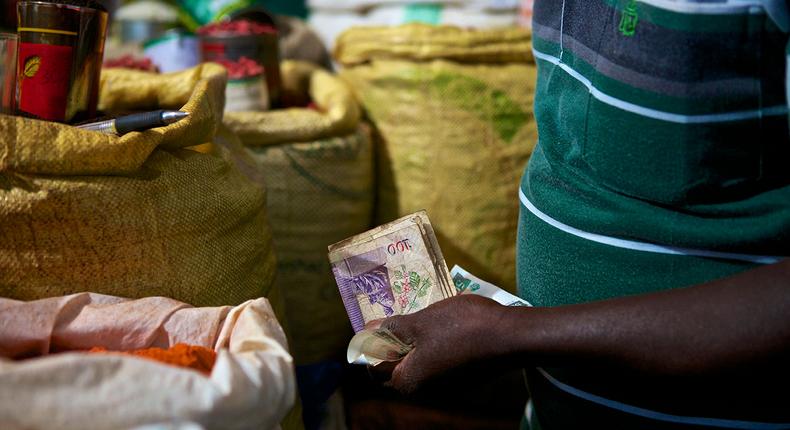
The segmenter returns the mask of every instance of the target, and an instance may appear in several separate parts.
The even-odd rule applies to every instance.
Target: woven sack
[[[0,296],[28,300],[87,291],[132,298],[165,296],[197,306],[235,305],[250,299],[272,295],[275,262],[267,220],[264,188],[236,163],[227,133],[216,133],[221,124],[226,77],[224,69],[214,64],[205,64],[177,74],[159,75],[116,69],[102,72],[100,108],[107,113],[164,108],[190,111],[190,117],[169,126],[117,137],[50,122],[0,115]],[[206,154],[185,148],[214,140],[214,149]]]
[[[239,136],[261,166],[268,193],[268,209],[278,261],[277,284],[284,294],[289,327],[292,337],[292,352],[298,365],[311,364],[334,358],[345,351],[352,332],[327,259],[327,246],[368,229],[372,218],[374,183],[372,146],[368,129],[359,122],[359,109],[347,85],[324,70],[300,62],[284,62],[282,68],[285,85],[284,93],[304,99],[310,97],[319,109],[294,109],[266,112],[226,113],[225,124]]]
[[[378,187],[377,222],[382,223],[426,208],[436,231],[448,266],[459,265],[511,291],[515,291],[515,247],[519,208],[518,189],[521,175],[537,141],[537,130],[533,115],[533,98],[537,70],[531,52],[531,35],[524,30],[514,29],[480,31],[412,24],[407,26],[351,29],[338,39],[335,57],[345,68],[341,76],[350,83],[377,129]]]
[[[0,298],[0,414],[3,430],[64,429],[244,429],[255,430],[276,429],[294,403],[296,387],[291,356],[287,352],[284,334],[266,298],[248,301],[236,307],[225,306],[196,308],[171,299],[156,297],[133,300],[91,293],[23,302]],[[110,351],[125,351],[146,348],[168,348],[180,343],[214,349],[218,358],[209,375],[144,358],[110,353],[86,354],[92,347],[102,347]]]

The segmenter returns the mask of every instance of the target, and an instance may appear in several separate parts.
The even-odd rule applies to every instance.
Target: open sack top
[[[60,175],[97,175],[122,174],[137,171],[156,147],[180,148],[198,145],[210,141],[221,123],[224,100],[224,90],[227,78],[224,68],[217,64],[206,63],[184,71],[168,74],[158,74],[122,69],[106,69],[102,71],[100,93],[99,110],[111,115],[118,112],[171,109],[189,112],[190,116],[174,124],[141,132],[132,132],[120,137],[76,128],[68,125],[0,114],[0,172],[11,171],[22,173]]]
[[[334,53],[334,58],[344,66],[351,66],[377,60],[410,60],[417,61],[448,60],[463,63],[534,63],[531,44],[531,33],[527,30],[515,28],[483,30],[465,29],[452,26],[434,26],[423,24],[408,24],[395,27],[360,27],[347,30],[338,37]]]
[[[284,61],[281,66],[283,81],[283,92],[297,95],[300,98],[308,98],[314,102],[318,109],[300,108],[293,108],[261,112],[226,112],[224,122],[247,146],[259,146],[286,143],[304,142],[347,135],[355,131],[360,121],[360,109],[349,86],[339,78],[327,71],[307,63],[294,61]]]
[[[28,302],[0,299],[0,357],[41,357],[18,361],[0,358],[0,415],[4,417],[3,427],[7,429],[22,428],[129,428],[146,425],[189,424],[196,428],[275,428],[295,400],[295,381],[283,331],[266,299],[251,300],[237,307],[195,308],[177,301],[160,297],[131,300],[89,293],[68,296]],[[81,351],[45,355],[52,350],[85,350],[98,345],[112,351],[171,346],[177,342],[212,348],[219,352],[211,376],[144,358],[110,353],[90,354]]]

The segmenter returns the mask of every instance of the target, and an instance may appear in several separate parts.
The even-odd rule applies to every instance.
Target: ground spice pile
[[[115,353],[124,354],[147,358],[171,365],[192,369],[207,375],[211,373],[216,360],[216,352],[208,348],[180,343],[167,349],[157,348],[152,348],[127,351],[109,351],[105,348],[101,347],[94,347],[88,352],[93,353]]]

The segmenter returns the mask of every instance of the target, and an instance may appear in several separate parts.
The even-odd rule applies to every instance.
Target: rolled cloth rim
[[[477,30],[445,25],[437,26],[422,24],[408,24],[394,27],[355,27],[344,32],[338,37],[334,52],[335,59],[344,66],[352,66],[367,63],[374,60],[393,59],[420,61],[449,60],[465,63],[491,63],[495,64],[514,63],[534,64],[531,41],[531,32],[525,29],[515,28]]]
[[[57,175],[93,175],[124,174],[137,171],[157,147],[180,148],[192,146],[210,141],[220,125],[224,103],[224,89],[227,79],[225,69],[218,64],[206,63],[184,71],[167,74],[160,74],[120,69],[102,70],[99,108],[106,112],[134,110],[177,109],[191,113],[188,117],[174,124],[141,132],[132,132],[120,137],[81,129],[69,125],[15,116],[0,115],[0,172],[11,171],[21,173]]]
[[[296,61],[284,61],[281,66],[284,86],[287,91],[308,94],[319,110],[304,108],[293,108],[256,112],[226,112],[224,118],[225,125],[240,137],[246,146],[263,146],[287,143],[299,143],[345,136],[355,132],[361,119],[361,110],[350,87],[343,80],[318,66],[306,62]]]

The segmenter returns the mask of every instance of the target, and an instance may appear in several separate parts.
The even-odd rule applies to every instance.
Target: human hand
[[[507,308],[490,299],[474,295],[460,295],[436,303],[414,314],[390,317],[377,323],[371,324],[371,328],[383,328],[389,330],[404,342],[415,347],[393,369],[389,385],[404,393],[415,392],[424,382],[458,367],[495,357],[502,349],[503,336],[499,335],[497,331]]]

